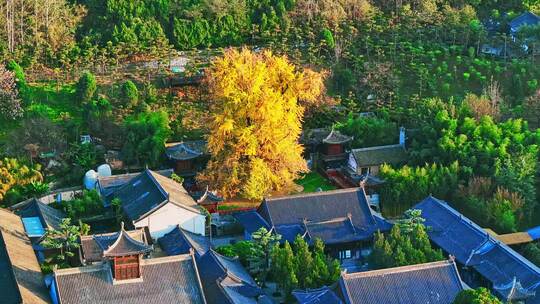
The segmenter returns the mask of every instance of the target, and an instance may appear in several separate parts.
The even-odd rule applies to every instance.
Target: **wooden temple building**
[[[176,174],[186,177],[194,176],[198,172],[204,169],[209,158],[206,148],[206,141],[202,140],[196,140],[192,141],[187,141],[171,143],[165,143],[167,157],[172,164]]]
[[[306,155],[310,160],[313,168],[320,168],[324,170],[331,168],[337,168],[345,164],[348,156],[349,145],[353,137],[345,135],[334,129],[312,129],[304,132],[299,140],[304,146],[308,155]]]

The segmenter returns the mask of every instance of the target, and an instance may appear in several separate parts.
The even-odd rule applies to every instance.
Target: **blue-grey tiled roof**
[[[509,24],[512,31],[513,32],[514,32],[518,31],[520,27],[525,26],[534,26],[540,24],[540,17],[535,14],[531,12],[526,12],[513,19]]]
[[[161,248],[165,251],[167,255],[171,255],[186,254],[190,252],[190,248],[194,250],[197,256],[201,256],[205,254],[211,247],[209,240],[205,237],[182,229],[177,226],[177,227],[170,232],[166,234],[162,237],[157,240]]]
[[[248,298],[255,301],[263,293],[249,274],[243,267],[238,260],[225,257],[210,249],[205,255],[201,256],[198,260],[198,267],[206,298],[208,303],[222,304],[242,304],[246,301],[240,301],[244,298]]]
[[[122,207],[124,212],[130,220],[135,221],[139,220],[147,214],[159,208],[166,203],[170,202],[176,205],[187,208],[196,212],[200,212],[196,203],[183,187],[181,184],[177,183],[171,179],[147,169],[130,180],[114,192],[114,197],[121,199]]]
[[[354,224],[359,227],[363,226],[370,227],[374,225],[375,221],[370,211],[363,188],[352,188],[350,189],[345,189],[294,195],[265,199],[259,210],[263,218],[273,226],[302,223],[304,219],[311,221],[323,221],[331,219],[343,217],[350,213]]]
[[[222,298],[223,303],[227,303],[226,300],[229,303],[248,304],[257,304],[258,302],[256,298],[247,296],[243,294],[233,287],[225,284],[220,284],[220,286],[223,291],[225,296],[223,300]]]
[[[293,296],[295,297],[299,304],[343,304],[343,302],[328,286],[323,286],[322,288],[305,290],[296,290],[292,292]]]
[[[167,143],[166,154],[170,159],[177,160],[187,160],[195,158],[204,155],[207,151],[207,145],[206,141],[202,140],[196,140],[192,141],[188,141],[168,144]]]
[[[515,278],[526,291],[538,291],[536,297],[529,303],[540,303],[540,269],[529,261],[506,245],[492,237],[480,227],[444,202],[432,197],[428,197],[413,208],[422,210],[422,215],[426,220],[425,225],[432,228],[427,232],[431,240],[448,253],[456,257],[457,261],[464,265],[473,267],[477,271],[494,286],[495,291],[499,291],[499,295],[505,297],[503,286],[507,286]]]
[[[286,240],[290,243],[294,242],[295,239],[297,235],[302,235],[300,236],[305,237],[306,233],[306,230],[304,225],[300,224],[292,224],[290,225],[282,225],[276,226],[275,225],[274,230],[277,234],[281,235],[281,239],[280,241],[284,243]]]
[[[60,229],[60,224],[62,220],[66,217],[65,213],[59,210],[49,206],[38,200],[34,198],[26,204],[16,211],[16,214],[23,218],[28,217],[39,217],[41,223],[44,229],[48,228]]]
[[[307,235],[310,241],[314,240],[317,238],[321,239],[325,244],[342,243],[350,242],[370,238],[374,232],[370,229],[357,230],[352,224],[351,219],[347,218],[340,218],[322,222],[307,222],[305,225],[307,231]]]
[[[540,239],[540,226],[538,226],[533,228],[532,228],[527,231],[527,232],[531,238],[531,239],[535,240]]]
[[[248,211],[244,212],[233,213],[234,218],[242,225],[248,234],[251,234],[256,231],[260,228],[263,227],[270,231],[270,227],[271,228],[267,222],[255,211]]]
[[[284,239],[291,241],[298,234],[304,235],[306,231],[312,231],[313,237],[321,237],[327,243],[336,243],[371,238],[374,232],[378,230],[388,230],[390,226],[387,222],[381,219],[376,219],[368,205],[364,190],[360,187],[359,188],[345,189],[265,199],[257,211],[269,226],[275,228],[276,232],[282,234]]]
[[[115,191],[114,196],[120,199],[122,204],[122,207],[125,213],[130,220],[137,220],[142,216],[167,200],[167,194],[158,187],[150,175],[149,170],[145,170],[140,174],[133,178],[119,189]]]
[[[463,288],[463,284],[459,276],[455,263],[452,261],[437,262],[399,267],[372,271],[342,274],[339,283],[341,288],[341,292],[347,304],[355,303],[370,304],[390,304],[413,303],[451,304],[457,295]]]
[[[133,173],[120,174],[109,176],[98,176],[97,186],[99,191],[101,195],[104,199],[104,206],[109,207],[112,199],[114,198],[114,193],[123,186],[131,180],[143,172],[137,172]],[[155,171],[156,173],[169,178],[174,173],[174,169],[167,169]]]

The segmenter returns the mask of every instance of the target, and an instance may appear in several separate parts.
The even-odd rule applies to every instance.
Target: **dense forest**
[[[354,137],[353,148],[395,143],[399,126],[408,129],[409,161],[404,167],[383,166],[381,175],[387,182],[382,190],[383,214],[395,218],[429,194],[445,199],[481,225],[502,233],[520,231],[540,224],[540,150],[540,26],[525,26],[513,33],[510,22],[526,11],[540,13],[540,1],[536,0],[91,0],[8,0],[0,4],[0,56],[5,64],[0,69],[0,156],[5,157],[0,163],[0,199],[3,205],[10,205],[49,188],[79,184],[85,171],[103,162],[104,150],[115,149],[121,151],[124,161],[135,168],[144,166],[159,167],[163,162],[163,142],[203,138],[210,133],[209,110],[215,108],[211,85],[188,86],[171,90],[170,77],[203,77],[211,61],[229,48],[249,48],[256,54],[270,49],[276,55],[285,55],[291,63],[315,71],[324,78],[326,90],[318,102],[306,102],[300,97],[302,129],[332,127]],[[81,134],[89,134],[102,140],[99,147],[79,144]],[[540,262],[540,248],[533,244],[524,250],[533,261]],[[188,64],[179,72],[170,69],[177,58],[187,58]],[[57,155],[54,167],[34,161],[48,155]]]

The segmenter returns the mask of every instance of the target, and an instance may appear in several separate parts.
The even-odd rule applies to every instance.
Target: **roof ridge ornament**
[[[209,191],[209,185],[206,185],[205,191],[203,195],[197,200],[197,203],[201,203],[202,202],[207,198]]]
[[[493,288],[505,296],[507,301],[518,300],[523,300],[530,297],[535,295],[536,291],[525,288],[517,278],[515,275],[512,279],[509,283],[493,286]],[[507,290],[509,292],[503,292]]]

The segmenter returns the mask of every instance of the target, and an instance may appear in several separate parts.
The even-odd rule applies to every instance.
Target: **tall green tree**
[[[476,289],[469,289],[461,291],[456,297],[452,304],[502,304],[503,302],[489,292],[486,288],[481,287]]]
[[[366,117],[358,116],[356,117],[350,114],[345,122],[337,124],[337,129],[343,133],[353,137],[352,144],[354,148],[387,145],[398,143],[398,126],[393,122],[389,121],[389,117],[383,113],[380,117]]]
[[[314,287],[325,285],[331,285],[336,282],[339,278],[341,274],[341,266],[338,260],[330,257],[324,252],[325,248],[324,242],[320,238],[315,238],[313,246],[313,269],[312,282]]]
[[[165,147],[164,145],[170,134],[169,122],[167,113],[162,110],[157,112],[148,112],[129,117],[124,122],[125,137],[126,139],[122,150],[125,160],[131,164],[148,165],[153,166],[157,165],[164,152]]]
[[[127,80],[122,86],[121,93],[122,105],[126,107],[132,107],[130,108],[137,106],[139,101],[139,92],[136,85],[130,80]]]
[[[253,233],[251,237],[254,245],[252,249],[252,254],[249,260],[249,264],[250,272],[255,274],[258,282],[264,286],[270,267],[270,262],[271,252],[273,247],[281,238],[280,234],[275,234],[263,227]]]
[[[286,296],[290,295],[291,291],[298,287],[298,279],[296,276],[296,270],[295,272],[296,264],[295,257],[292,249],[288,241],[285,241],[283,248],[280,248],[279,244],[275,244],[272,251],[272,273],[274,280],[278,283],[279,287],[283,290]]]
[[[540,247],[538,243],[529,243],[521,251],[523,255],[524,256],[529,260],[535,264],[535,265],[540,266]]]
[[[288,242],[285,242],[285,246],[280,247],[277,244],[273,247],[271,255],[271,272],[273,276],[273,280],[276,281],[287,299],[291,296],[290,292],[295,288],[307,289],[310,288],[319,288],[324,285],[332,285],[339,279],[341,272],[341,267],[339,261],[331,258],[324,253],[324,243],[319,239],[315,239],[311,248],[301,236],[296,236],[292,249]]]
[[[452,113],[447,110],[438,111],[433,119],[422,128],[421,135],[414,138],[413,143],[410,148],[410,154],[412,158],[412,163],[420,165],[433,162],[445,165],[449,165],[456,161],[463,167],[469,168],[475,175],[486,176],[493,176],[497,168],[496,163],[513,157],[517,155],[530,153],[537,154],[540,138],[538,134],[529,131],[526,122],[520,119],[511,119],[497,124],[490,116],[482,116],[478,121],[467,113],[466,108],[458,108]]]
[[[376,269],[386,268],[411,265],[443,260],[443,255],[441,251],[433,249],[431,245],[420,215],[420,211],[413,210],[406,213],[407,218],[404,220],[395,224],[388,236],[378,232],[375,236],[373,250],[369,257],[370,265]]]
[[[474,176],[470,179],[466,185],[460,187],[453,204],[465,215],[483,227],[489,227],[499,233],[510,233],[518,230],[518,222],[524,223],[531,211],[524,207],[526,203],[520,193],[510,191],[502,186],[498,185],[492,178]]]
[[[495,180],[498,185],[511,192],[519,194],[523,200],[523,210],[519,211],[524,215],[523,221],[530,222],[533,216],[534,212],[538,205],[537,200],[537,189],[536,187],[538,171],[538,157],[536,151],[525,153],[515,153],[512,157],[502,160],[497,160],[495,165],[496,169],[495,176]]]
[[[314,280],[313,276],[314,274],[314,260],[308,244],[305,241],[301,235],[297,235],[294,242],[295,254],[295,260],[296,270],[298,282],[298,286],[302,289],[308,288],[309,286],[313,286]]]
[[[443,199],[448,199],[454,194],[458,187],[460,179],[459,173],[461,169],[456,161],[448,166],[437,164],[426,164],[421,167],[414,167],[406,166],[396,169],[388,165],[382,165],[380,172],[380,177],[386,181],[380,192],[382,200],[386,203],[383,206],[383,213],[389,216],[398,216],[418,202],[430,195]]]

